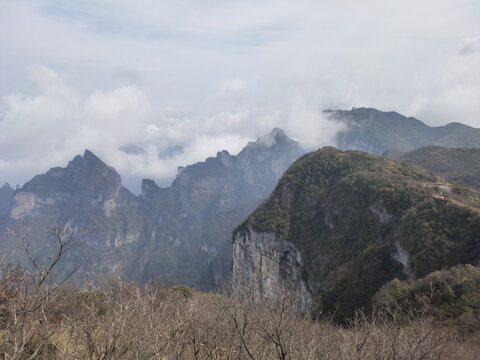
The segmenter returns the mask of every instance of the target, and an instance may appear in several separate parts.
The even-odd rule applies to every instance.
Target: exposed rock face
[[[9,214],[11,206],[11,202],[15,192],[10,186],[7,182],[0,189],[0,218],[4,217]]]
[[[178,175],[169,188],[160,188],[154,181],[146,179],[142,182],[142,193],[138,198],[122,186],[119,174],[88,150],[82,156],[78,155],[64,168],[56,167],[34,178],[10,196],[6,208],[10,216],[4,218],[0,226],[14,227],[19,219],[32,226],[32,243],[39,251],[49,242],[44,230],[55,221],[66,224],[73,230],[79,233],[94,224],[95,230],[73,254],[68,260],[71,266],[82,264],[81,275],[114,274],[130,280],[148,281],[152,276],[166,279],[172,282],[207,288],[213,288],[231,275],[231,232],[272,190],[281,174],[296,159],[304,152],[297,143],[291,139],[280,129],[275,128],[272,132],[249,144],[236,156],[223,151],[205,161],[179,169]],[[7,240],[8,236],[4,233],[1,238]],[[70,267],[64,264],[63,271]]]
[[[36,176],[15,192],[10,213],[11,218],[18,220],[22,217],[32,216],[55,215],[63,219],[65,214],[72,213],[72,209],[64,209],[64,207],[75,206],[76,213],[89,208],[99,210],[107,217],[112,217],[117,207],[127,205],[137,206],[138,202],[135,196],[126,189],[121,186],[121,180],[119,175],[113,168],[108,166],[91,152],[86,150],[83,156],[78,155],[64,168],[57,167],[51,169],[44,174]]]
[[[154,222],[156,237],[154,244],[168,244],[169,252],[177,259],[181,258],[182,262],[171,262],[162,264],[164,274],[177,281],[191,285],[198,285],[206,289],[211,289],[219,285],[229,277],[231,272],[231,232],[273,189],[280,176],[303,152],[298,143],[290,138],[280,129],[274,129],[270,133],[250,143],[237,155],[232,155],[224,150],[203,162],[180,168],[176,177],[171,186],[167,188],[160,188],[152,180],[144,180],[142,184],[142,205]],[[158,269],[161,265],[149,259],[145,269]],[[166,251],[157,245],[151,249],[161,259],[160,251]]]
[[[258,233],[248,228],[236,233],[233,240],[233,266],[232,281],[234,294],[237,298],[254,303],[264,301],[274,302],[284,300],[293,300],[299,312],[305,312],[313,299],[306,283],[302,278],[302,261],[300,252],[292,243],[277,240],[274,233]]]
[[[0,226],[15,228],[19,220],[23,219],[24,224],[32,227],[29,239],[35,251],[41,254],[46,253],[41,250],[48,246],[51,237],[44,230],[48,228],[55,222],[65,224],[74,232],[74,236],[79,236],[93,225],[94,231],[83,239],[83,243],[57,269],[60,275],[81,264],[79,275],[96,276],[102,273],[122,275],[126,262],[121,253],[128,250],[118,248],[138,241],[142,238],[144,229],[148,224],[140,211],[138,198],[122,186],[120,176],[113,168],[108,166],[87,149],[83,156],[77,155],[65,168],[55,167],[41,175],[37,175],[14,193],[8,218],[4,218]],[[3,247],[9,245],[10,237],[3,232]]]
[[[395,253],[393,254],[393,258],[397,261],[401,263],[403,267],[402,271],[404,275],[405,275],[410,279],[414,279],[414,272],[409,263],[410,257],[407,251],[404,249],[402,247],[398,241],[396,241],[395,244]]]
[[[24,216],[30,215],[34,215],[34,209],[41,209],[45,205],[51,205],[55,202],[55,198],[51,197],[41,197],[31,192],[25,192],[19,192],[14,195],[12,207],[10,211],[10,216],[14,219],[18,220]]]
[[[233,286],[237,296],[244,295],[251,301],[262,299],[276,299],[286,292],[295,295],[298,309],[303,310],[313,297],[314,313],[335,312],[342,320],[352,316],[357,308],[370,306],[373,295],[387,282],[395,278],[420,278],[433,271],[460,263],[477,264],[480,259],[480,220],[476,209],[480,208],[479,193],[465,187],[455,188],[427,171],[402,162],[397,162],[358,151],[341,151],[328,147],[305,155],[295,162],[280,179],[273,193],[233,232]],[[450,201],[435,201],[435,192],[450,187],[450,192],[444,191],[445,197],[455,197]]]
[[[388,213],[383,206],[382,201],[380,201],[368,207],[370,208],[368,209],[379,218],[380,223],[387,223],[393,219],[393,215]]]

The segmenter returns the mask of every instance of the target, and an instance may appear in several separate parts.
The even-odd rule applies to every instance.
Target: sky
[[[476,0],[341,0],[333,1],[311,0],[174,0],[0,0],[0,183],[20,184],[54,166],[64,166],[77,154],[89,149],[120,173],[124,184],[138,194],[141,178],[150,178],[165,186],[173,179],[178,167],[201,161],[224,148],[235,154],[250,141],[278,126],[311,149],[330,144],[339,127],[322,117],[322,110],[373,107],[415,117],[434,127],[456,121],[480,128],[480,1]]]

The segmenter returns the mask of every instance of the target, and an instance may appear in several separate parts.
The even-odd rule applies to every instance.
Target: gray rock
[[[234,296],[239,299],[255,303],[266,301],[275,303],[284,299],[293,300],[296,308],[299,312],[305,313],[312,300],[307,284],[302,278],[302,260],[300,252],[292,243],[277,240],[274,233],[268,232],[257,233],[249,227],[235,233],[233,241],[233,267],[232,280]]]

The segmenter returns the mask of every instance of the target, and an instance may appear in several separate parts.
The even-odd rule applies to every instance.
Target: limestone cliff
[[[276,128],[269,133],[249,143],[236,156],[224,150],[202,162],[180,168],[178,174],[170,187],[161,188],[150,180],[143,180],[141,198],[145,213],[154,221],[155,236],[148,244],[150,251],[149,256],[139,260],[139,264],[144,264],[145,274],[160,273],[173,281],[191,285],[196,285],[206,289],[212,289],[220,285],[230,277],[232,256],[231,239],[232,230],[247,217],[264,198],[272,191],[281,175],[291,163],[304,153],[298,142],[288,137],[284,131]]]
[[[12,189],[8,183],[5,183],[0,189],[0,218],[1,218],[9,214],[12,199],[14,195],[14,189]]]
[[[291,139],[280,129],[275,130],[247,144],[239,154],[235,155],[222,151],[204,161],[180,169],[177,176],[170,187],[162,188],[156,185],[154,181],[145,179],[142,184],[142,194],[137,197],[122,186],[119,174],[87,149],[83,155],[78,155],[64,167],[56,167],[36,176],[15,192],[7,186],[0,190],[0,208],[6,216],[0,218],[0,229],[17,226],[20,219],[27,225],[32,227],[30,237],[36,252],[46,255],[50,239],[44,230],[56,221],[65,224],[77,234],[93,225],[96,230],[57,267],[61,274],[70,271],[80,264],[79,277],[86,275],[97,277],[102,274],[120,276],[125,279],[145,282],[154,277],[172,282],[212,289],[231,275],[231,231],[271,192],[282,173],[303,151],[297,142]],[[4,230],[0,235],[0,250],[14,249],[9,236]]]
[[[10,207],[9,216],[3,218],[0,224],[2,231],[0,235],[2,250],[15,246],[11,237],[4,231],[5,227],[16,228],[20,219],[31,228],[29,239],[32,250],[43,262],[43,257],[47,256],[52,237],[46,231],[55,221],[65,225],[73,232],[73,236],[80,237],[87,229],[94,228],[82,241],[81,245],[65,257],[57,267],[60,277],[81,265],[76,275],[79,279],[85,276],[97,278],[101,274],[110,274],[123,275],[127,262],[123,255],[130,252],[126,245],[137,242],[144,237],[144,229],[148,227],[148,223],[140,211],[138,198],[121,185],[120,175],[87,149],[82,156],[78,155],[64,167],[56,167],[49,170],[44,174],[38,175],[14,192]],[[20,258],[21,252],[15,252]]]
[[[293,299],[296,306],[301,312],[305,312],[310,304],[312,298],[306,282],[302,278],[302,260],[300,252],[292,243],[282,240],[277,240],[275,234],[270,232],[258,233],[248,227],[236,233],[233,242],[233,265],[232,280],[234,295],[238,298],[254,303],[264,301],[274,302]]]
[[[396,277],[403,279],[422,278],[432,271],[462,263],[477,264],[480,260],[480,193],[465,187],[452,185],[420,168],[357,151],[342,151],[332,148],[324,148],[299,158],[283,175],[274,191],[235,231],[233,237],[233,286],[236,294],[255,302],[261,299],[276,299],[284,293],[295,294],[297,306],[301,311],[312,301],[314,313],[333,312],[344,318],[352,315],[356,309],[370,306],[372,296],[387,282]]]

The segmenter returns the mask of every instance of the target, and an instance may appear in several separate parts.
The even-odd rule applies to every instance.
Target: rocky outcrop
[[[393,258],[401,264],[403,268],[401,272],[409,278],[407,279],[414,279],[414,272],[409,263],[410,261],[410,257],[408,252],[404,249],[403,248],[398,241],[395,241],[394,246],[395,244],[395,251],[393,255]]]
[[[0,218],[4,217],[4,216],[8,215],[9,212],[11,207],[11,202],[14,195],[14,189],[12,189],[8,183],[5,183],[0,189]]]
[[[16,193],[13,198],[12,203],[12,207],[10,211],[10,217],[18,221],[22,217],[35,214],[34,209],[41,209],[45,205],[51,205],[55,202],[54,198],[50,196],[42,197],[34,193],[25,191],[21,191]]]
[[[292,243],[277,240],[274,233],[270,232],[257,233],[249,227],[236,231],[233,240],[233,266],[232,281],[234,294],[236,298],[254,303],[265,301],[276,303],[284,300],[293,301],[298,311],[305,312],[313,299],[306,283],[302,278],[302,260],[300,252]]]
[[[155,244],[163,243],[175,258],[189,259],[181,263],[174,261],[168,272],[169,277],[176,277],[177,281],[207,289],[213,289],[226,281],[231,273],[232,252],[230,243],[232,230],[270,193],[285,170],[304,152],[298,143],[287,136],[283,130],[275,128],[269,133],[249,143],[236,156],[224,150],[202,162],[180,168],[171,186],[167,188],[160,188],[152,180],[144,180],[142,184],[142,205],[155,224],[156,234]],[[151,266],[160,266],[150,261]],[[195,280],[197,273],[201,277]],[[177,239],[171,242],[170,238]]]
[[[311,310],[315,314],[336,313],[342,320],[350,317],[360,308],[368,309],[373,295],[387,282],[397,277],[401,279],[420,278],[432,271],[458,263],[477,264],[480,258],[480,225],[478,214],[472,207],[478,208],[480,195],[472,189],[451,186],[443,180],[424,170],[402,162],[397,162],[358,151],[342,151],[327,147],[303,156],[292,165],[281,178],[272,194],[235,230],[233,240],[233,287],[237,296],[242,296],[253,302],[263,299],[277,300],[286,293],[294,297],[297,308],[303,311],[313,297]],[[448,188],[451,201],[435,201],[433,192]],[[458,204],[472,201],[470,208]]]
[[[250,143],[237,155],[232,155],[224,150],[202,162],[180,168],[175,179],[170,187],[160,188],[154,181],[145,179],[142,183],[142,192],[139,198],[122,186],[119,174],[87,149],[83,155],[78,155],[64,167],[55,167],[43,174],[36,176],[15,192],[5,203],[9,224],[0,224],[1,228],[14,226],[22,218],[26,225],[32,225],[33,242],[40,249],[48,242],[44,229],[54,222],[64,223],[79,233],[93,225],[95,230],[72,255],[70,260],[73,265],[83,264],[81,270],[93,274],[103,273],[118,275],[130,280],[147,281],[153,276],[165,278],[172,282],[212,289],[229,277],[231,270],[231,232],[273,189],[282,172],[304,152],[297,143],[280,130],[275,128],[272,132]]]
[[[11,201],[9,216],[3,218],[0,227],[3,229],[7,227],[14,228],[18,226],[18,222],[21,218],[24,225],[31,227],[29,240],[34,251],[41,258],[48,253],[51,239],[50,234],[44,231],[57,222],[71,229],[74,237],[81,238],[84,232],[93,227],[93,231],[81,239],[81,245],[75,248],[64,262],[59,263],[57,270],[59,277],[81,264],[78,277],[85,275],[95,277],[103,273],[123,276],[129,262],[125,254],[132,254],[132,250],[125,247],[142,239],[144,231],[149,225],[148,221],[140,211],[138,198],[121,185],[120,175],[87,149],[83,155],[78,155],[64,167],[55,167],[43,174],[36,176],[22,187],[16,190]],[[0,233],[0,245],[2,250],[9,246],[10,236],[5,233]]]
[[[10,212],[10,217],[17,220],[26,216],[41,216],[47,206],[53,213],[57,208],[61,216],[60,208],[68,204],[79,206],[78,211],[91,206],[102,210],[106,217],[111,217],[121,202],[136,203],[135,196],[121,186],[120,176],[113,168],[108,166],[90,151],[86,150],[83,156],[77,155],[65,168],[57,167],[51,169],[44,174],[36,176],[15,192]]]

